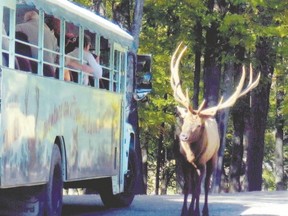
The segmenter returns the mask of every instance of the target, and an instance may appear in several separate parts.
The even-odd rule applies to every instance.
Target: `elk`
[[[260,78],[260,72],[257,78],[253,81],[252,67],[250,64],[250,79],[247,87],[243,89],[246,74],[244,65],[239,83],[234,92],[230,97],[223,102],[223,96],[216,106],[204,109],[205,105],[205,99],[201,104],[197,110],[194,110],[189,100],[188,89],[184,94],[182,90],[179,75],[179,63],[187,47],[185,47],[179,52],[181,45],[181,43],[175,51],[172,56],[170,68],[171,72],[171,77],[170,81],[175,100],[183,107],[177,107],[177,108],[183,121],[179,137],[180,143],[180,151],[183,161],[182,165],[184,177],[184,187],[183,191],[184,195],[184,199],[181,216],[200,216],[199,199],[201,191],[201,181],[206,171],[206,174],[204,187],[205,193],[205,199],[202,214],[205,216],[209,216],[208,207],[208,194],[210,182],[210,179],[217,161],[218,150],[220,145],[220,141],[218,127],[215,118],[216,113],[220,110],[233,106],[237,99],[246,94],[258,85]],[[192,199],[188,209],[187,202],[188,196],[191,192],[192,196]]]

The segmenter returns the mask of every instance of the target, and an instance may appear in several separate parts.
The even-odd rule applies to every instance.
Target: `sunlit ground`
[[[64,212],[69,213],[64,215],[71,216],[71,210],[73,211],[73,215],[82,216],[84,212],[92,212],[85,215],[105,215],[142,216],[175,216],[180,215],[183,201],[183,195],[165,195],[161,196],[151,195],[137,195],[129,208],[111,209],[113,210],[106,209],[103,204],[98,195],[87,195],[81,196],[80,194],[76,195],[75,194],[71,196],[64,196]],[[278,191],[276,192],[248,192],[224,194],[209,194],[209,216],[288,216],[288,191]],[[202,209],[205,195],[201,194],[200,207]],[[191,195],[188,199],[191,200]]]
[[[223,215],[227,214],[227,207],[231,205],[231,216],[237,215],[246,216],[288,216],[288,191],[280,191],[276,192],[249,192],[226,194],[209,194],[209,205],[211,210],[216,209],[220,212],[216,215]],[[183,203],[183,198],[176,197],[171,196],[168,201]],[[203,203],[204,196],[205,195],[201,194],[201,203]],[[225,213],[220,209],[221,207],[225,208]],[[237,214],[234,213],[237,212]]]

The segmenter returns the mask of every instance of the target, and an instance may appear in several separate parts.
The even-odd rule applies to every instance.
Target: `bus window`
[[[125,80],[120,80],[124,77],[122,75],[126,74],[125,73],[125,53],[117,50],[115,50],[114,53],[114,62],[113,79],[112,81],[113,85],[113,91],[120,92],[123,87],[122,85],[121,87],[121,82],[123,85],[124,81]]]
[[[44,13],[44,21],[43,25],[41,24],[40,26],[44,26],[44,30],[43,55],[44,64],[43,65],[43,72],[45,76],[55,77],[56,70],[58,70],[58,64],[57,60],[59,57],[59,50],[58,41],[56,35],[60,33],[59,32],[60,28],[58,19],[55,18],[48,15]],[[50,17],[51,19],[48,18]]]
[[[39,17],[38,12],[33,8],[29,7],[26,5],[21,4],[17,6],[17,15],[15,31],[15,35],[16,41],[15,45],[16,57],[20,61],[25,60],[23,59],[28,59],[32,69],[32,72],[37,73],[38,63],[37,58],[38,60],[38,37],[39,21]],[[24,70],[27,65],[22,65],[22,64],[18,66],[20,70]],[[22,49],[24,47],[27,49]],[[19,52],[21,49],[21,53]]]
[[[100,43],[100,57],[101,55],[100,64],[102,65],[103,69],[103,75],[102,79],[100,83],[100,88],[105,88],[103,89],[111,90],[112,89],[110,85],[110,78],[111,80],[110,73],[111,69],[110,68],[110,50],[111,46],[110,45],[109,40],[101,36]]]
[[[51,77],[55,77],[56,63],[55,65],[58,47],[57,40],[54,34],[54,30],[49,27],[44,21],[45,14],[43,11],[39,11],[32,7],[23,4],[19,4],[17,7],[17,20],[15,29],[18,37],[16,42],[24,44],[29,45],[30,47],[32,56],[29,56],[30,51],[28,48],[21,54],[26,56],[30,61],[32,72],[42,75]],[[39,47],[43,47],[43,49],[39,49]],[[19,35],[23,35],[20,38]]]
[[[2,65],[7,66],[8,66],[9,58],[9,38],[7,32],[9,32],[10,16],[10,12],[9,8],[5,7],[3,7],[3,17],[1,17],[2,23],[1,44],[2,42],[2,58],[1,56]]]
[[[90,30],[86,30],[85,29],[84,34],[90,37],[91,41],[91,45],[89,46],[89,50],[85,50],[88,51],[92,54],[93,58],[92,60],[91,58],[92,64],[97,64],[98,66],[93,65],[96,67],[96,71],[100,65],[100,57],[101,59],[100,52],[100,45],[99,47],[100,42],[100,38],[96,36],[98,35],[97,34],[89,31]],[[102,68],[101,77],[95,77],[95,76],[90,74],[89,77],[89,85],[93,86],[94,87],[99,88],[99,82],[100,78],[102,78],[103,69]],[[95,59],[95,63],[93,60]],[[89,65],[89,62],[88,63]]]
[[[67,67],[64,72],[64,77],[68,76],[70,77],[65,80],[68,81],[72,81],[78,83],[80,83],[81,77],[80,68],[76,68],[78,64],[81,64],[81,60],[79,55],[74,55],[73,52],[78,46],[79,48],[79,39],[77,40],[79,36],[80,31],[79,27],[75,25],[72,23],[66,22],[65,25],[65,55],[65,66]]]
[[[84,85],[99,86],[98,81],[102,76],[102,68],[99,63],[99,57],[95,55],[95,57],[93,56],[91,47],[94,51],[96,43],[95,42],[96,38],[96,34],[92,33],[87,30],[83,30],[83,28],[79,28],[72,24],[73,25],[66,25],[71,28],[67,34],[77,35],[74,48],[71,52],[67,53],[66,59],[66,65],[70,68],[69,72],[73,80],[79,83]],[[93,79],[95,78],[97,82]]]

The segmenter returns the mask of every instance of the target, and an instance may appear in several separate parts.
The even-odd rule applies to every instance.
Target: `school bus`
[[[0,215],[61,215],[63,195],[63,188],[92,188],[98,190],[104,205],[116,207],[130,205],[134,197],[135,178],[137,174],[135,166],[135,134],[132,127],[128,122],[129,106],[126,87],[128,70],[128,56],[134,41],[133,37],[117,25],[98,15],[67,0],[5,0],[0,2],[0,22],[2,26],[0,33],[0,62],[1,80],[0,97],[1,101],[0,122]],[[89,65],[86,58],[91,53],[96,61],[102,72],[95,75],[93,66]],[[143,98],[149,90],[146,85],[144,92],[138,89],[133,90],[137,98]],[[84,51],[86,35],[90,36],[89,49]],[[71,54],[77,47],[79,52],[75,55]]]

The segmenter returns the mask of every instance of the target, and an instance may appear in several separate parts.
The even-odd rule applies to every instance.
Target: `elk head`
[[[182,57],[184,53],[187,48],[186,46],[179,52],[181,45],[181,43],[175,51],[172,56],[170,67],[171,71],[171,77],[170,81],[174,96],[175,100],[180,103],[184,107],[177,107],[180,113],[183,120],[183,124],[181,130],[180,136],[179,137],[181,141],[190,143],[195,142],[199,140],[202,134],[204,128],[204,124],[206,119],[215,116],[218,111],[229,107],[233,106],[237,99],[246,94],[258,85],[260,78],[260,73],[254,82],[253,79],[252,67],[250,64],[250,79],[247,87],[243,89],[246,74],[244,65],[242,69],[242,74],[238,85],[235,91],[228,99],[223,102],[223,96],[220,101],[216,106],[204,109],[205,103],[205,99],[201,104],[198,110],[194,110],[190,102],[188,93],[188,89],[186,89],[185,95],[182,90],[179,75],[179,64]]]

